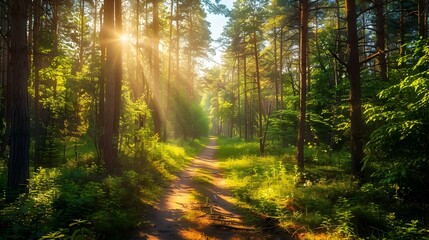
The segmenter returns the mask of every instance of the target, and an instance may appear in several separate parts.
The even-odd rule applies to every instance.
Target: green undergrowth
[[[5,161],[1,160],[0,175],[0,189],[2,193],[0,200],[0,239],[122,239],[132,233],[135,228],[145,223],[144,212],[156,202],[162,192],[163,186],[176,177],[174,173],[183,169],[193,156],[202,150],[207,142],[207,138],[202,140],[182,141],[178,146],[176,142],[166,143],[153,142],[145,150],[145,158],[139,158],[124,149],[121,153],[120,163],[121,173],[115,176],[107,176],[103,167],[95,163],[95,150],[83,145],[79,148],[70,148],[71,153],[67,153],[68,158],[66,163],[57,167],[45,168],[39,168],[33,171],[29,180],[29,192],[20,196],[17,202],[11,203],[6,203],[5,198],[6,172]]]
[[[329,153],[320,147],[310,146],[306,148],[306,169],[303,175],[298,174],[295,161],[295,147],[284,148],[280,155],[258,157],[258,144],[254,142],[246,142],[239,139],[219,139],[218,158],[222,161],[221,165],[226,173],[226,182],[231,189],[242,206],[274,222],[294,235],[298,235],[303,239],[428,239],[429,233],[428,228],[424,226],[424,219],[418,212],[420,208],[410,205],[405,205],[395,198],[395,189],[390,186],[381,184],[376,181],[367,180],[361,185],[354,181],[347,172],[349,155],[343,152]]]

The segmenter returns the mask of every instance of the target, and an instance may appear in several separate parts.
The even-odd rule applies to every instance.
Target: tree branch
[[[330,54],[338,61],[339,61],[339,64],[340,62],[343,66],[347,67],[347,63],[346,63],[342,60],[330,49],[329,50]]]
[[[359,62],[360,65],[362,65],[373,59],[377,57],[381,54],[383,53],[379,50],[380,51],[378,51],[375,53],[369,56],[365,59]]]

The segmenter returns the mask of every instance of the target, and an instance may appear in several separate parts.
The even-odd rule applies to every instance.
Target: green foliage
[[[281,141],[288,143],[286,144],[294,145],[296,144],[297,138],[298,111],[290,110],[280,110],[271,114],[270,119],[271,125],[270,123],[269,133],[266,133],[272,138],[277,137],[278,139],[281,135]]]
[[[306,159],[313,159],[307,162],[305,174],[299,176],[294,157],[296,149],[290,149],[281,156],[257,156],[258,145],[254,142],[244,142],[238,139],[219,139],[220,147],[218,157],[223,160],[222,165],[226,172],[227,184],[232,190],[242,206],[269,218],[278,220],[280,226],[287,228],[289,232],[305,232],[307,239],[317,239],[321,238],[338,239],[419,239],[426,235],[428,230],[426,226],[417,223],[414,219],[422,219],[419,215],[420,208],[413,205],[407,205],[406,216],[400,209],[391,189],[388,185],[378,183],[367,183],[360,186],[352,180],[347,172],[348,167],[343,164],[349,161],[349,154],[336,152],[330,153],[314,145],[306,149]],[[331,161],[334,154],[338,165]],[[392,218],[395,213],[402,217]]]
[[[356,234],[354,233],[353,218],[354,217],[350,209],[351,209],[351,205],[347,199],[341,197],[338,201],[335,206],[335,213],[334,215],[335,219],[334,221],[336,222],[334,226],[333,233],[339,235],[337,236],[343,238],[347,239],[351,239],[356,237]],[[323,225],[328,228],[328,229],[332,227],[332,223],[329,219],[325,221]]]
[[[175,132],[186,139],[190,137],[190,138],[194,138],[207,137],[209,132],[209,123],[208,116],[202,108],[198,103],[193,101],[189,102],[186,98],[182,96],[178,96],[174,104],[175,113],[177,118],[177,124],[175,127]]]
[[[174,178],[173,172],[177,171],[183,168],[190,158],[189,151],[194,154],[200,150],[206,141],[193,140],[189,142],[183,142],[183,148],[171,144],[157,143],[146,147],[148,155],[143,164],[129,159],[133,159],[133,155],[124,156],[122,161],[127,162],[121,174],[117,176],[106,176],[104,169],[85,157],[91,153],[81,154],[78,159],[72,159],[62,166],[55,168],[39,168],[32,175],[29,181],[29,192],[20,196],[19,201],[8,204],[4,203],[4,199],[0,199],[0,239],[122,239],[143,221],[142,216],[145,208],[156,201],[162,189],[162,184]],[[6,186],[1,185],[2,190]]]
[[[399,61],[414,65],[406,70],[404,78],[398,83],[378,93],[380,104],[368,104],[365,114],[367,118],[367,123],[375,128],[368,143],[366,163],[377,162],[383,163],[375,176],[379,177],[384,182],[396,188],[399,198],[416,202],[424,203],[429,196],[427,191],[420,190],[426,188],[429,181],[429,144],[429,99],[429,48],[425,39],[414,44],[414,52]]]
[[[77,219],[68,225],[68,228],[60,228],[60,229],[56,231],[50,232],[41,237],[39,240],[48,239],[53,239],[72,240],[76,240],[97,239],[97,237],[95,233],[90,227],[91,227],[91,223],[90,222],[86,220]]]
[[[392,213],[390,216],[389,214],[389,221],[391,221],[391,227],[392,227],[394,231],[390,232],[389,233],[386,239],[398,240],[413,239],[417,239],[428,240],[429,238],[429,230],[422,227],[418,220],[412,220],[409,222],[404,223],[400,221],[394,221],[395,217]]]

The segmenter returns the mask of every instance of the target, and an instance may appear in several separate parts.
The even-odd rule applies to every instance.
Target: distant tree
[[[384,13],[385,15],[384,6],[384,0],[375,0],[374,2],[375,6],[376,18],[376,44],[378,56],[376,59],[376,66],[380,77],[382,81],[387,81],[387,65],[385,49],[385,18]]]
[[[171,88],[173,76],[172,77],[173,71],[173,62],[172,64],[173,56],[173,31],[174,25],[173,27],[174,7],[174,0],[170,0],[170,7],[169,24],[168,45],[168,66],[167,85],[166,102],[164,110],[165,121],[163,131],[164,129],[163,138],[166,141],[168,137],[168,133],[167,122],[170,110],[171,92]]]
[[[153,1],[153,34],[152,47],[153,55],[152,53],[153,59],[153,79],[152,100],[151,98],[153,108],[153,112],[154,132],[156,134],[161,138],[163,117],[162,116],[161,88],[160,67],[160,61],[159,44],[160,40],[159,31],[160,26],[159,25],[159,1]]]
[[[307,58],[308,36],[308,20],[309,8],[307,0],[301,0],[300,3],[301,20],[300,21],[300,45],[299,43],[300,51],[300,100],[298,129],[297,158],[297,162],[299,170],[302,171],[304,170],[304,149],[306,126],[306,115],[307,93]]]
[[[259,58],[258,43],[256,33],[256,29],[254,29],[253,34],[254,55],[255,59],[256,82],[257,86],[258,96],[258,132],[260,155],[264,155],[264,146],[263,139],[262,134],[263,136],[262,114],[263,116],[262,109],[262,105],[261,84],[260,72],[259,63]]]
[[[175,53],[176,57],[175,72],[176,76],[175,83],[174,102],[179,105],[185,98],[190,103],[194,101],[199,101],[199,95],[195,93],[195,80],[197,76],[196,68],[200,66],[201,61],[198,61],[207,56],[207,51],[209,47],[209,24],[205,19],[206,15],[203,7],[198,0],[187,0],[185,1],[177,1],[175,10],[176,26],[176,46]],[[178,107],[174,107],[174,126],[175,137],[181,137],[186,138],[191,137],[192,133],[188,131],[182,131],[190,126],[184,126],[180,124],[189,124],[186,120],[189,116],[185,116],[186,112],[191,111],[191,108],[184,111]],[[189,104],[182,107],[191,107],[191,104]],[[181,68],[180,64],[184,64]]]
[[[115,19],[114,42],[115,40],[114,49],[115,53],[114,64],[114,113],[113,117],[114,151],[116,158],[118,157],[118,147],[120,140],[119,129],[121,112],[122,84],[122,73],[123,75],[122,66],[122,43],[120,40],[122,36],[122,30],[123,26],[122,21],[122,0],[115,0]],[[118,166],[116,160],[113,162],[115,163],[114,167]]]

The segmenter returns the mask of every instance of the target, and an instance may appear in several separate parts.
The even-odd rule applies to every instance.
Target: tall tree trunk
[[[41,0],[35,0],[33,3],[33,9],[34,13],[33,22],[33,54],[34,76],[34,106],[35,110],[34,117],[34,161],[35,167],[41,166],[41,157],[40,153],[41,143],[41,137],[40,135],[42,127],[40,123],[40,80],[41,60],[41,56],[39,52],[39,42],[40,30],[41,4]]]
[[[230,124],[228,131],[229,129],[228,134],[229,138],[232,138],[233,137],[233,133],[234,117],[234,108],[233,106],[235,105],[232,105],[230,112],[230,117],[229,126]]]
[[[341,38],[342,34],[341,27],[342,29],[341,23],[342,19],[341,12],[340,0],[336,0],[336,29],[337,27],[335,44],[336,46],[336,50],[338,53],[338,58],[342,60],[344,58],[343,53],[341,42]],[[340,62],[336,59],[334,59],[334,74],[335,72],[334,79],[335,83],[334,84],[336,89],[341,79],[343,68],[343,67]],[[335,92],[336,100],[336,102],[339,102],[339,94],[337,94],[337,89]]]
[[[97,127],[97,137],[99,138],[98,143],[99,141],[99,146],[98,150],[99,160],[101,160],[102,156],[102,151],[104,147],[104,135],[103,131],[104,127],[105,93],[105,83],[106,79],[105,77],[106,69],[105,71],[106,61],[106,51],[107,31],[103,22],[104,5],[101,7],[99,16],[100,26],[100,68],[98,86],[99,84],[98,95],[99,93],[98,100],[98,104]]]
[[[167,117],[170,113],[171,90],[172,72],[173,65],[172,67],[173,43],[172,39],[173,33],[173,22],[174,4],[174,0],[171,0],[170,5],[170,9],[169,30],[169,40],[168,45],[169,43],[168,49],[169,47],[168,56],[168,67],[167,88],[166,101],[164,113],[165,119],[164,126],[163,131],[164,129],[164,138],[165,142],[168,138],[167,121]]]
[[[277,30],[275,26],[274,29],[274,68],[274,75],[275,93],[275,109],[278,110],[279,108],[279,87],[278,74],[278,70],[277,51]]]
[[[376,39],[377,50],[379,53],[378,57],[376,59],[376,68],[378,71],[380,77],[382,81],[387,81],[387,66],[386,62],[385,45],[385,26],[384,5],[384,1],[382,0],[375,0],[376,22],[376,31],[377,41]]]
[[[260,156],[264,155],[263,132],[262,117],[263,113],[262,102],[261,88],[259,66],[259,53],[257,43],[256,31],[253,31],[253,39],[255,63],[257,91],[258,97],[258,133],[260,152]]]
[[[280,97],[280,106],[279,106],[281,110],[284,110],[284,99],[283,80],[283,64],[284,60],[283,59],[283,50],[284,46],[283,39],[283,30],[284,26],[283,25],[280,29],[280,47],[279,52],[280,50],[279,57],[279,79]],[[286,137],[283,135],[281,136],[282,140],[282,146],[285,147],[286,147]]]
[[[283,39],[283,27],[281,27],[280,32],[280,54],[279,59],[280,57],[279,64],[279,70],[280,92],[280,108],[283,109],[284,109],[284,102],[283,83],[283,50],[284,46]]]
[[[181,96],[180,95],[181,90],[183,89],[183,85],[182,80],[180,69],[180,40],[179,9],[179,0],[176,0],[176,50],[176,65],[175,69],[176,69],[175,73],[176,77],[176,84],[175,93],[176,103],[178,102]],[[176,108],[175,115],[175,120],[176,118],[174,131],[175,133],[175,138],[178,138],[179,134],[179,120],[178,122],[179,114]]]
[[[362,120],[361,97],[360,70],[358,46],[357,23],[356,5],[355,0],[345,0],[346,20],[346,24],[348,39],[348,54],[349,54],[347,66],[347,71],[350,82],[350,115],[351,123],[350,138],[352,174],[357,178],[362,177],[362,167],[363,149],[362,138],[363,124]]]
[[[418,0],[418,27],[419,37],[426,38],[426,34],[427,30],[426,25],[426,12],[425,8],[426,2],[425,0]]]
[[[299,171],[302,172],[304,171],[304,150],[305,134],[306,110],[307,78],[307,56],[308,34],[308,0],[301,0],[300,3],[301,8],[300,19],[300,106],[298,128],[298,132],[297,155],[297,162]]]
[[[93,62],[90,66],[91,78],[91,82],[94,86],[97,86],[97,82],[95,81],[96,77],[96,67],[95,63],[97,62],[97,51],[96,44],[97,40],[98,16],[98,0],[93,1],[93,18],[92,41],[92,46],[91,53],[92,57],[91,58]],[[96,161],[98,162],[100,155],[99,129],[98,120],[99,106],[97,100],[98,100],[97,93],[98,95],[97,88],[95,87],[93,91],[92,106],[95,110],[93,113],[94,114],[94,118],[93,122],[95,130],[94,143],[96,149],[97,155],[97,159]]]
[[[249,138],[248,116],[248,97],[247,90],[248,92],[247,85],[247,76],[246,55],[244,52],[243,57],[243,72],[244,80],[243,78],[244,84],[244,130],[245,140],[248,140]]]
[[[79,4],[80,14],[80,27],[79,46],[79,71],[83,71],[82,70],[84,63],[84,46],[83,48],[84,43],[85,27],[85,22],[84,24],[85,19],[84,12],[85,1],[84,0],[80,0]]]
[[[306,94],[311,91],[311,74],[310,55],[310,45],[308,42],[308,35],[307,33],[306,56],[307,65],[306,63],[307,70],[306,71],[307,75],[307,79]],[[311,124],[310,126],[311,121],[311,117],[307,110],[308,110],[306,106],[306,120],[305,127],[306,131],[305,136],[305,140],[309,142],[313,141],[311,130]],[[316,20],[317,18],[317,10],[316,12]],[[319,68],[323,69],[323,65]]]
[[[250,83],[252,83],[251,87],[252,86],[250,90],[251,90],[249,104],[249,138],[252,139],[254,138],[255,115],[254,115],[256,111],[255,110],[255,89],[257,89],[253,86],[257,85],[256,80],[255,74],[254,73],[252,80],[254,80]]]
[[[59,43],[58,38],[59,28],[58,26],[59,0],[53,0],[53,25],[52,37],[53,41],[53,56],[58,56],[59,46],[58,48]]]
[[[0,82],[1,86],[0,107],[0,131],[4,135],[0,136],[1,140],[0,149],[0,155],[4,155],[6,150],[6,146],[8,142],[10,130],[10,118],[8,113],[10,109],[7,98],[9,100],[8,93],[11,91],[8,91],[8,83],[7,85],[8,77],[8,42],[5,38],[1,38],[0,41]],[[5,7],[0,7],[0,19],[1,17],[0,26],[1,35],[5,36],[8,29],[8,22],[6,21],[7,17],[7,12]]]
[[[404,57],[405,55],[405,17],[405,13],[404,4],[405,0],[400,0],[400,21],[399,26],[400,42],[399,53],[401,57]]]
[[[28,67],[27,24],[28,8],[29,1],[25,0],[9,0],[10,37],[11,46],[10,47],[10,59],[9,63],[10,69],[10,80],[9,80],[11,95],[14,99],[11,102],[11,124],[10,147],[8,166],[7,199],[11,201],[15,200],[19,193],[26,191],[28,182],[29,174],[30,121],[29,115],[28,96],[28,78],[29,74]]]
[[[240,56],[238,56],[237,59],[237,88],[238,98],[237,96],[238,102],[238,110],[237,114],[239,137],[241,140],[242,136],[242,127],[241,123],[242,119],[241,112],[241,98],[240,87],[241,83],[240,78]]]
[[[361,32],[359,33],[360,32],[356,33],[361,36],[361,44],[358,46],[361,46],[361,49],[360,54],[361,54],[360,58],[362,59],[366,59],[369,55],[367,52],[367,39],[368,37],[366,33],[367,25],[366,12],[365,12],[361,14],[361,16],[362,20],[360,21],[362,25],[359,29],[360,29]],[[364,67],[371,67],[370,62],[366,62],[362,64],[366,66]]]
[[[189,33],[188,39],[189,37],[189,42],[187,58],[187,67],[186,78],[187,80],[185,86],[187,87],[186,92],[187,90],[187,95],[188,101],[192,101],[193,99],[193,78],[192,73],[193,75],[192,68],[193,70],[192,63],[193,47],[192,45],[194,36],[193,21],[192,14],[193,16],[192,9],[192,4],[189,8],[188,12],[189,30],[188,29]]]
[[[158,1],[153,1],[153,79],[154,83],[153,84],[153,100],[152,98],[153,110],[154,132],[161,138],[162,121],[161,94],[160,70],[159,59],[159,10]]]
[[[140,0],[136,0],[136,14],[135,19],[136,23],[135,28],[135,36],[136,40],[135,45],[135,59],[136,63],[135,68],[135,83],[133,89],[135,100],[137,100],[141,97],[142,93],[142,90],[140,84],[141,77],[140,74],[140,45]],[[136,121],[139,122],[139,120]],[[138,122],[137,125],[138,127]]]
[[[114,91],[114,105],[113,126],[114,148],[113,147],[114,152],[113,153],[116,158],[119,156],[118,146],[121,141],[121,138],[119,130],[119,125],[121,113],[121,106],[122,84],[122,42],[117,37],[122,35],[122,0],[115,0],[115,7],[114,11],[115,15],[115,37],[116,37],[114,49],[115,53],[114,66],[114,74],[115,78],[114,80],[115,84]],[[114,161],[114,167],[118,166],[116,161]]]
[[[114,123],[115,105],[116,69],[116,57],[117,52],[115,51],[116,43],[115,44],[114,14],[115,0],[104,0],[104,27],[103,25],[105,39],[104,41],[106,48],[105,77],[106,80],[105,93],[104,116],[109,116],[104,118],[103,119],[103,150],[102,155],[108,173],[112,174],[114,170],[114,167],[117,156],[115,155],[117,146],[117,142],[114,138]]]

